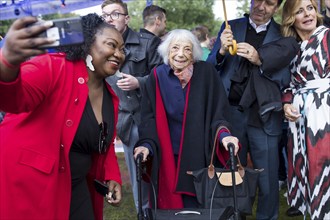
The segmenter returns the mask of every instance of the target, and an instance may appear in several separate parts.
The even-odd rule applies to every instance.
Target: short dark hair
[[[150,5],[146,7],[145,7],[142,14],[143,20],[144,25],[145,25],[153,21],[155,16],[160,18],[162,20],[164,17],[164,13],[166,16],[166,10],[163,8],[159,6],[155,5]]]
[[[57,50],[60,52],[64,52],[66,55],[66,59],[74,61],[83,59],[84,61],[90,52],[91,47],[95,40],[95,36],[97,32],[102,30],[105,28],[112,28],[117,31],[113,25],[111,25],[104,21],[104,19],[95,13],[94,13],[83,16],[82,17],[82,26],[84,39],[84,43],[83,44],[67,46],[65,47],[61,47]]]
[[[128,15],[128,8],[126,3],[125,3],[121,0],[104,0],[101,6],[102,10],[105,6],[112,4],[117,4],[121,6],[124,11],[124,14]]]
[[[278,7],[279,7],[283,1],[284,0],[278,0],[278,5],[277,3]]]

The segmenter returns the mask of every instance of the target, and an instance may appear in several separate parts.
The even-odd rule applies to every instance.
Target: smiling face
[[[187,67],[193,62],[193,47],[191,42],[183,40],[179,39],[181,40],[174,40],[170,45],[168,59],[169,57],[169,63],[172,68],[175,72],[180,72]]]
[[[120,33],[115,29],[110,27],[106,27],[97,32],[95,36],[95,40],[91,48],[90,54],[92,57],[92,63],[95,68],[95,72],[101,76],[99,77],[106,77],[115,74],[117,70],[119,70],[125,59],[124,46],[124,42],[122,37]]]
[[[278,0],[251,0],[250,17],[251,19],[255,24],[259,26],[264,24],[268,22],[278,10]]]
[[[313,5],[310,0],[301,0],[299,5],[298,6],[295,10],[295,21],[293,25],[297,32],[300,37],[304,40],[308,39],[315,30],[317,26],[317,13]]]

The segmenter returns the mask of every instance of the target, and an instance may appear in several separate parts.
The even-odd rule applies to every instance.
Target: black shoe
[[[297,208],[293,207],[290,207],[288,210],[287,208],[286,215],[290,217],[299,216],[303,215],[302,212],[300,212]]]

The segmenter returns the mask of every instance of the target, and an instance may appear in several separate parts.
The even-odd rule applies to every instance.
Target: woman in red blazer
[[[34,26],[27,26],[37,21],[35,17],[27,17],[16,20],[10,28],[7,34],[5,43],[0,52],[0,110],[7,113],[3,121],[0,125],[0,219],[102,219],[103,199],[101,194],[96,193],[93,183],[94,178],[104,182],[109,186],[109,192],[106,196],[109,203],[113,205],[118,205],[121,199],[121,179],[113,142],[115,135],[115,127],[117,120],[118,100],[109,85],[105,83],[105,78],[114,74],[120,67],[125,59],[123,38],[117,30],[107,24],[96,13],[82,17],[83,34],[85,39],[84,44],[71,46],[61,49],[62,53],[47,54],[40,46],[55,42],[49,38],[32,37],[52,26],[48,22]]]

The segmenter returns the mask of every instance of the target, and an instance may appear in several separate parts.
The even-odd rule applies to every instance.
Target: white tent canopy
[[[8,1],[1,1],[0,10],[0,20],[5,20],[14,19],[30,15],[36,16],[48,14],[52,14],[59,13],[63,14],[72,12],[73,11],[98,5],[101,5],[103,1],[101,0],[14,0]]]

